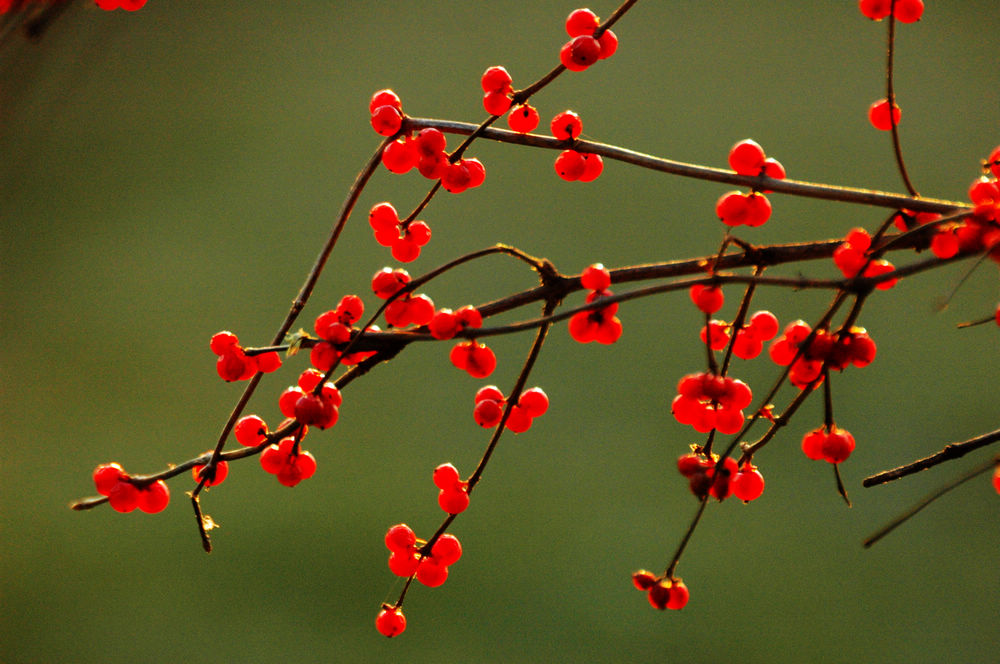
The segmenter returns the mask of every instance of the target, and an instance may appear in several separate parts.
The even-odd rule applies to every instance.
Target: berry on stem
[[[406,619],[401,609],[384,603],[375,621],[376,629],[383,635],[390,638],[402,633],[406,627]]]

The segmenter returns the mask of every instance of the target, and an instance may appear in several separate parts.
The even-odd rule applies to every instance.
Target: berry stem
[[[862,482],[863,487],[871,487],[897,480],[901,478],[927,469],[946,461],[959,458],[970,452],[980,448],[1000,441],[1000,428],[993,431],[959,442],[950,443],[936,453],[890,470],[886,470],[866,478]]]
[[[888,18],[887,59],[887,98],[890,109],[894,108],[895,101],[894,86],[894,67],[895,17],[891,12]],[[920,196],[909,178],[902,152],[898,129],[898,125],[892,112],[889,115],[894,153],[898,168],[905,187],[912,197]],[[896,0],[892,0],[893,7]]]
[[[698,508],[672,558],[664,573],[664,578],[673,578],[675,570],[684,551],[696,528],[700,521],[708,502],[708,493],[700,499]]]
[[[596,154],[639,167],[685,177],[783,193],[790,195],[897,209],[904,208],[915,211],[946,213],[969,209],[968,203],[917,197],[865,189],[785,179],[779,180],[762,176],[743,176],[728,170],[698,165],[657,157],[616,146],[577,139],[576,146],[579,151]],[[481,131],[478,135],[488,140],[553,150],[565,150],[565,141],[552,137],[533,134],[524,134],[496,128],[488,128]],[[408,129],[435,127],[445,132],[467,135],[476,131],[480,125],[462,122],[410,117],[405,122]]]
[[[868,548],[884,537],[939,498],[964,483],[994,469],[1000,461],[1000,454],[998,456],[988,460],[929,494],[911,508],[865,539],[863,543],[864,548]]]

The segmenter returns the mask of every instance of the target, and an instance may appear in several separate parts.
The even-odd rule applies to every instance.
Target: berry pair
[[[596,342],[603,344],[611,344],[617,341],[622,333],[622,323],[617,317],[618,303],[614,302],[604,307],[577,312],[571,316],[568,326],[570,334],[574,340],[581,343]],[[601,263],[589,265],[581,275],[581,285],[590,291],[585,300],[589,304],[614,294],[609,289],[611,282],[610,273]]]
[[[427,325],[429,331],[434,338],[440,340],[446,340],[455,337],[458,333],[468,329],[479,329],[482,324],[482,317],[478,310],[471,305],[466,305],[453,312],[450,308],[443,308],[436,311]]]
[[[904,23],[912,23],[920,20],[924,9],[924,0],[859,0],[859,8],[862,14],[868,18],[877,21],[887,17],[891,14],[897,20]]]
[[[685,607],[688,602],[690,594],[686,586],[680,578],[672,577],[658,577],[647,570],[639,570],[632,575],[633,584],[639,590],[646,592],[650,605],[659,610],[671,609],[676,611]]]
[[[755,500],[762,495],[764,488],[764,478],[755,465],[747,462],[738,468],[735,460],[730,457],[724,458],[721,472],[716,473],[719,460],[718,455],[708,455],[691,452],[678,458],[678,471],[689,480],[689,488],[696,497],[703,498],[707,494],[721,501],[731,494],[745,503]]]
[[[442,585],[448,577],[448,567],[458,561],[462,554],[462,548],[458,538],[447,532],[438,537],[427,553],[421,552],[427,543],[417,539],[412,529],[405,524],[397,524],[388,530],[385,537],[385,543],[390,552],[388,566],[395,575],[406,578],[416,575],[417,580],[425,586],[434,587]]]
[[[449,356],[450,361],[455,367],[465,371],[475,378],[484,378],[492,374],[497,362],[496,357],[492,350],[487,346],[474,340],[470,340],[460,343],[453,347]]]
[[[481,86],[484,92],[483,103],[486,112],[494,116],[501,116],[509,110],[511,105],[512,83],[512,77],[503,66],[494,66],[487,69],[481,77]]]
[[[169,501],[169,490],[164,480],[157,480],[140,488],[130,481],[130,476],[116,463],[101,464],[96,468],[93,474],[96,489],[99,494],[108,497],[108,502],[114,510],[123,513],[130,512],[137,508],[146,513],[157,513],[165,509]]]
[[[855,447],[855,440],[851,433],[834,425],[830,426],[824,426],[807,433],[802,440],[802,449],[808,458],[815,460],[824,460],[830,463],[837,464],[847,460]]]
[[[381,202],[372,207],[369,213],[369,223],[374,232],[375,239],[382,246],[390,247],[393,258],[401,262],[411,262],[419,256],[422,247],[429,242],[431,235],[430,227],[424,221],[416,220],[403,225],[394,207],[389,202]]]
[[[678,383],[678,393],[672,403],[672,413],[679,423],[692,426],[697,432],[706,433],[714,429],[724,434],[735,434],[741,429],[745,420],[744,408],[750,405],[753,397],[751,389],[742,381],[726,376],[720,376],[707,372],[685,375]]]
[[[468,507],[470,500],[468,493],[468,482],[462,481],[456,468],[450,462],[439,466],[434,470],[433,479],[435,486],[439,489],[438,502],[440,507],[447,513],[453,515],[461,513]]]
[[[721,288],[717,286],[702,284],[695,284],[689,290],[689,296],[691,300],[699,310],[706,314],[710,315],[715,313],[721,309],[725,302],[724,294]]]
[[[776,179],[784,179],[786,172],[781,163],[775,159],[767,157],[762,147],[755,141],[751,139],[744,139],[731,147],[728,157],[729,166],[739,175],[756,176],[764,176]]]
[[[533,387],[522,392],[516,404],[512,406],[510,413],[504,427],[515,433],[521,433],[526,431],[531,427],[533,419],[542,415],[547,411],[549,404],[549,399],[543,390],[539,387]],[[502,418],[503,412],[506,405],[506,399],[498,387],[491,385],[482,388],[476,392],[473,414],[475,421],[484,428],[491,428],[497,426]]]
[[[595,37],[600,24],[598,17],[589,9],[581,8],[571,12],[567,18],[565,24],[566,31],[571,38],[560,50],[560,63],[571,71],[583,71],[599,60],[611,57],[618,48],[618,40],[615,34],[610,30],[605,30]]]
[[[281,358],[275,350],[257,355],[247,355],[239,343],[236,335],[228,331],[222,331],[213,335],[210,341],[210,348],[218,357],[216,366],[217,372],[222,379],[228,382],[240,380],[249,380],[258,372],[269,373],[274,371],[281,366]]]

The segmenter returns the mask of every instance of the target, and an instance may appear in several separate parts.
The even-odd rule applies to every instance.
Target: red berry
[[[601,57],[601,46],[597,39],[589,35],[578,35],[565,44],[560,51],[560,62],[568,69],[572,71],[582,71],[596,62]]]
[[[801,446],[803,451],[808,458],[812,460],[824,459],[822,449],[827,436],[823,429],[816,429],[806,434],[803,438]]]
[[[484,110],[491,115],[501,116],[509,110],[512,103],[511,99],[506,92],[488,92],[484,94],[483,101]]]
[[[852,435],[847,431],[834,426],[827,436],[821,448],[824,459],[831,463],[840,463],[844,461],[849,457],[855,446],[855,441]]]
[[[534,387],[526,390],[521,394],[518,400],[518,405],[522,407],[531,418],[542,416],[547,411],[549,404],[549,400],[545,392],[539,387]]]
[[[473,413],[474,420],[483,428],[493,428],[498,424],[502,416],[503,411],[503,407],[501,403],[497,401],[486,399],[476,403]]]
[[[688,589],[681,579],[674,579],[669,590],[669,597],[666,606],[667,609],[676,610],[682,609],[688,603],[690,594]]]
[[[248,415],[241,418],[236,422],[233,432],[238,442],[243,446],[252,447],[256,446],[263,442],[268,432],[266,424],[258,415]]]
[[[754,500],[760,496],[764,489],[764,479],[760,472],[753,465],[744,465],[742,469],[733,477],[731,484],[731,490],[734,496],[738,499],[747,502]]]
[[[385,267],[374,275],[372,282],[372,288],[375,295],[381,299],[387,299],[393,296],[411,280],[410,275],[403,269],[393,269]]]
[[[120,512],[131,512],[138,506],[139,498],[139,489],[129,482],[123,479],[116,483],[108,493],[109,503],[114,510]]]
[[[574,37],[582,35],[592,35],[595,30],[599,27],[599,19],[590,9],[584,8],[580,8],[572,11],[567,18],[565,24],[566,31],[570,37]]]
[[[418,153],[422,156],[433,156],[446,150],[446,137],[439,129],[429,127],[423,129],[418,132],[415,138],[416,146]]]
[[[450,354],[450,359],[453,365],[467,372],[475,378],[484,378],[490,375],[496,367],[496,358],[493,352],[486,345],[471,340],[467,342],[460,343],[453,348]]]
[[[575,181],[581,179],[587,167],[587,160],[582,154],[573,150],[565,150],[559,154],[555,160],[554,165],[556,171],[559,177],[567,181]]]
[[[412,550],[416,542],[416,537],[413,530],[405,524],[398,524],[389,528],[385,536],[385,544],[390,551],[397,552],[408,552]]]
[[[237,346],[238,342],[238,337],[234,334],[228,331],[221,331],[212,336],[210,343],[210,347],[213,353],[217,355],[222,355],[229,350]]]
[[[585,288],[592,290],[602,291],[608,289],[611,284],[611,277],[609,271],[600,263],[596,263],[585,268],[581,275],[581,285]]]
[[[563,140],[572,140],[578,137],[582,131],[582,122],[578,114],[572,111],[568,110],[556,115],[551,121],[550,126],[553,136],[558,139]]]
[[[433,473],[433,482],[440,490],[447,490],[456,488],[461,485],[461,481],[459,473],[453,464],[447,463],[438,466]]]
[[[859,8],[862,14],[868,18],[874,20],[880,20],[890,15],[891,12],[892,0],[859,0]]]
[[[382,151],[381,160],[384,166],[393,173],[400,174],[404,174],[416,166],[420,157],[415,144],[412,140],[405,138],[401,138],[389,143]]]
[[[165,509],[169,501],[169,490],[166,484],[163,480],[158,480],[138,491],[137,505],[140,510],[147,513],[157,513]]]
[[[384,603],[382,608],[375,620],[376,629],[383,635],[390,638],[402,633],[406,627],[406,619],[401,609],[393,607]]]
[[[903,23],[912,23],[920,20],[924,10],[924,4],[923,0],[895,0],[893,7],[893,14],[895,19]]]
[[[93,471],[93,478],[97,492],[107,497],[119,482],[127,477],[119,464],[115,463],[101,464]]]
[[[769,311],[763,310],[756,312],[751,316],[746,328],[756,338],[762,341],[766,341],[775,337],[779,328],[779,324],[775,315]]]
[[[448,566],[458,561],[462,554],[462,547],[456,536],[446,533],[441,535],[431,548],[431,556],[441,565]]]
[[[441,183],[443,188],[450,193],[460,193],[471,187],[472,175],[463,160],[451,164],[447,167],[441,177]]]
[[[733,146],[730,150],[728,157],[729,165],[737,174],[755,176],[760,175],[764,167],[766,157],[763,148],[756,142],[751,139],[744,139]]]
[[[393,106],[385,105],[379,107],[372,111],[370,121],[373,128],[376,133],[382,136],[391,136],[396,134],[400,129],[402,125],[402,112]]]
[[[369,112],[372,113],[378,108],[382,106],[390,106],[401,112],[402,108],[401,102],[398,96],[391,89],[383,89],[374,93],[370,101],[369,108]]]
[[[420,561],[416,574],[417,581],[428,587],[437,587],[441,585],[446,581],[448,574],[448,567],[438,563],[433,557],[426,557]]]
[[[689,295],[692,301],[698,309],[705,313],[710,315],[715,313],[722,308],[724,301],[724,296],[721,288],[714,286],[710,286],[703,284],[695,284],[689,290]]]
[[[468,507],[470,500],[468,494],[463,486],[450,489],[443,489],[439,492],[438,501],[442,510],[449,514],[458,514],[464,511]]]
[[[724,321],[712,319],[707,326],[703,326],[700,333],[701,341],[706,344],[713,350],[719,350],[725,348],[730,339],[730,325]]]
[[[596,154],[588,153],[580,153],[584,160],[584,169],[579,178],[580,182],[590,182],[596,179],[603,171],[603,161],[602,157]]]
[[[528,104],[520,104],[512,109],[507,117],[508,124],[513,131],[520,133],[527,133],[532,131],[538,126],[540,119],[538,111],[532,106]]]
[[[882,131],[890,131],[894,125],[898,125],[901,118],[901,111],[898,105],[893,104],[890,111],[890,106],[888,100],[884,98],[875,102],[869,107],[868,116],[870,122],[873,127]]]
[[[617,50],[619,41],[615,33],[611,30],[605,30],[598,39],[600,50],[599,59],[606,59],[612,56]]]
[[[214,478],[210,479],[205,482],[205,486],[215,486],[222,483],[226,478],[228,474],[228,462],[220,459],[215,468]],[[192,474],[195,481],[200,482],[204,474],[205,465],[197,465],[192,468]],[[206,453],[212,453],[210,451]]]
[[[639,570],[632,574],[632,581],[637,590],[648,591],[657,581],[657,577],[652,573],[643,569],[644,570]]]
[[[481,77],[481,85],[484,92],[489,93],[493,92],[505,94],[511,91],[512,78],[505,68],[501,66],[494,66],[487,69]]]

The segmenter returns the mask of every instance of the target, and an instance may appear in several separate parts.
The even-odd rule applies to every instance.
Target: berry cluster
[[[690,594],[685,584],[680,578],[672,577],[658,577],[647,570],[639,570],[632,575],[633,584],[639,590],[646,592],[651,605],[658,610],[672,609],[677,610],[684,608],[688,602]]]
[[[725,377],[706,372],[685,375],[678,383],[678,393],[672,401],[672,413],[679,423],[692,426],[699,433],[706,433],[714,429],[724,434],[733,434],[739,432],[746,418],[743,409],[750,405],[753,397],[751,389],[743,381],[726,376]]]
[[[429,587],[438,587],[446,581],[450,566],[459,560],[462,554],[462,548],[458,538],[447,532],[438,537],[431,547],[429,552],[424,552],[427,542],[417,539],[412,529],[405,524],[397,524],[388,530],[385,537],[385,543],[390,552],[388,564],[391,571],[397,576],[407,578],[415,575],[418,582]]]
[[[402,262],[411,262],[419,256],[421,249],[430,240],[431,234],[430,228],[424,221],[416,220],[404,225],[400,220],[394,207],[389,202],[381,202],[372,207],[369,213],[369,223],[374,232],[375,239],[382,246],[390,247],[393,258]]]
[[[862,228],[854,228],[847,234],[843,243],[834,251],[833,258],[834,262],[845,277],[850,278],[860,275],[864,277],[873,277],[891,272],[895,269],[892,263],[884,259],[874,258],[870,252],[872,239],[868,232]],[[897,283],[898,279],[888,279],[877,284],[876,288],[882,290],[889,290]]]
[[[763,343],[770,340],[776,336],[779,328],[777,319],[772,312],[762,310],[754,313],[746,324],[735,331],[735,339],[733,343],[733,355],[747,360],[756,358],[763,351]],[[729,344],[733,333],[733,326],[722,320],[712,319],[702,329],[700,335],[702,342],[707,344],[712,350],[721,350]]]
[[[912,23],[920,20],[924,10],[924,0],[859,0],[859,8],[862,14],[868,18],[877,21],[892,15],[894,19],[904,23]]]
[[[770,203],[764,194],[755,190],[748,193],[737,191],[729,191],[718,198],[715,208],[716,216],[726,225],[732,227],[743,225],[754,227],[762,225],[770,218],[772,210]],[[764,150],[757,142],[750,139],[744,139],[731,147],[728,157],[729,165],[737,174],[751,176],[764,176],[776,179],[784,179],[786,174],[785,170],[781,163],[772,158],[766,157]]]
[[[580,343],[597,342],[603,344],[611,344],[617,341],[622,333],[622,324],[616,315],[619,304],[615,302],[601,308],[577,312],[571,316],[568,326],[571,337]],[[591,291],[585,299],[588,304],[613,294],[609,289],[611,282],[610,272],[601,264],[597,263],[586,268],[581,275],[581,285]]]
[[[865,367],[875,358],[877,347],[864,328],[855,326],[844,332],[834,333],[824,329],[813,330],[804,320],[796,320],[789,324],[769,348],[770,357],[777,364],[783,366],[791,365],[789,380],[798,387],[803,389],[813,383],[817,386],[822,380],[823,368],[841,371],[851,364],[858,367]]]
[[[439,490],[438,501],[439,505],[446,513],[454,515],[462,512],[468,507],[470,500],[468,493],[468,482],[462,481],[456,467],[449,463],[436,467],[433,474],[433,482]]]
[[[308,479],[314,475],[317,465],[316,461],[311,453],[300,449],[299,442],[305,431],[304,427],[298,439],[291,436],[283,438],[276,444],[272,444],[265,449],[260,457],[261,466],[267,472],[276,476],[280,484],[290,487],[294,486],[304,479]]]
[[[402,328],[411,325],[421,326],[429,324],[435,313],[435,308],[432,300],[427,295],[406,293],[388,304],[384,313],[386,321],[392,327]],[[375,295],[382,299],[388,299],[397,295],[399,291],[411,281],[410,275],[403,269],[393,269],[385,267],[374,275],[372,282],[372,289]]]
[[[300,375],[296,385],[288,387],[279,397],[279,408],[286,417],[293,418],[304,425],[325,429],[335,425],[339,416],[339,408],[342,403],[342,394],[333,382],[322,383],[324,375],[315,369],[307,369]]]
[[[509,110],[512,102],[510,96],[512,92],[512,78],[505,68],[501,66],[494,66],[487,69],[481,77],[481,86],[484,92],[483,103],[486,112],[497,117],[501,116]]]
[[[361,317],[364,311],[363,301],[356,295],[345,295],[334,309],[322,313],[314,320],[314,332],[322,340],[314,345],[310,354],[310,363],[319,371],[328,372],[338,361],[345,365],[353,365],[373,355],[375,351],[363,351],[342,355],[340,351],[350,343],[353,332],[353,326]],[[377,331],[377,327],[373,326],[368,330]]]
[[[404,174],[415,168],[426,178],[440,181],[443,188],[452,193],[459,193],[469,188],[479,187],[485,180],[485,168],[479,160],[463,158],[453,162],[446,153],[446,138],[440,130],[433,128],[425,128],[413,136],[408,133],[387,144],[381,154],[381,162],[391,173]],[[390,137],[400,132],[404,116],[400,99],[392,90],[384,89],[374,93],[369,105],[372,128],[380,135]],[[427,235],[419,235],[411,240],[423,239],[424,244],[429,237],[429,229],[418,231]],[[393,246],[395,255],[395,242],[384,246]],[[373,228],[378,233],[379,229],[373,223]],[[383,237],[390,231],[383,231]]]
[[[257,372],[270,373],[281,367],[281,360],[276,350],[257,355],[249,356],[239,344],[237,336],[230,331],[221,331],[212,336],[210,343],[210,349],[218,356],[216,367],[219,376],[225,381],[250,380]]]
[[[158,513],[168,505],[170,495],[169,488],[163,480],[158,480],[140,487],[133,484],[128,475],[117,462],[99,465],[93,472],[93,478],[97,492],[103,496],[107,496],[109,503],[114,510],[124,513],[132,511],[137,508],[146,513]]]
[[[689,290],[689,297],[698,309],[704,313],[710,315],[715,313],[721,309],[724,303],[724,294],[720,287],[701,284],[695,284]]]
[[[802,449],[806,456],[813,460],[824,460],[833,464],[841,463],[848,458],[855,447],[855,439],[847,430],[840,428],[835,425],[824,426],[809,432],[802,439]]]
[[[534,418],[542,415],[547,411],[549,404],[549,399],[541,387],[533,387],[522,392],[517,401],[513,406],[504,427],[515,433],[521,433],[527,431],[531,426]],[[494,385],[489,385],[478,390],[474,399],[473,419],[481,426],[485,428],[492,428],[498,425],[502,417],[506,403],[506,399],[500,389]]]
[[[598,33],[600,22],[597,16],[589,9],[582,8],[572,11],[566,19],[565,28],[571,39],[563,45],[560,51],[560,63],[571,71],[583,71],[599,60],[611,57],[618,48],[618,40],[615,34],[610,30],[603,30],[597,37],[593,36]]]
[[[603,160],[598,154],[584,153],[570,148],[561,152],[555,159],[554,168],[561,179],[568,181],[575,181],[588,182],[595,180],[603,171]],[[555,138],[565,141],[574,141],[582,132],[582,121],[578,114],[568,109],[554,116],[549,125]]]
[[[709,456],[703,453],[692,452],[680,456],[677,463],[679,472],[689,480],[689,488],[696,497],[704,498],[707,494],[720,501],[731,495],[746,503],[754,500],[762,495],[764,488],[764,478],[756,467],[748,462],[739,467],[734,459],[730,457],[723,459],[721,469],[719,465],[719,456],[714,454]]]

